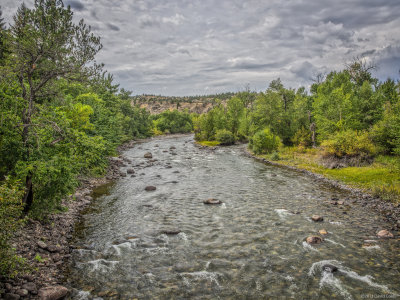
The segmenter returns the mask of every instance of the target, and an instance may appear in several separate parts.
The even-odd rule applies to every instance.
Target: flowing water
[[[376,240],[376,230],[389,227],[378,214],[360,206],[348,192],[336,189],[298,172],[264,164],[244,155],[244,145],[207,150],[195,148],[191,135],[179,137],[154,139],[137,145],[123,154],[133,161],[136,177],[125,177],[111,185],[102,187],[95,192],[95,201],[85,213],[82,221],[77,227],[75,241],[78,249],[73,252],[67,277],[68,283],[74,288],[73,299],[236,299],[330,299],[397,298],[400,293],[400,243],[398,239]],[[329,232],[320,245],[308,245],[305,241],[307,236],[318,234],[321,228]],[[223,205],[205,205],[202,200],[213,198],[223,201]],[[329,202],[333,198],[346,201],[346,206],[335,206]],[[323,270],[326,264],[335,265],[339,270],[333,273]],[[150,163],[143,156],[145,152],[151,152],[157,161]],[[322,215],[325,221],[316,223],[309,218],[314,214]],[[157,186],[156,191],[144,191],[147,185]],[[180,234],[165,234],[164,231],[180,231]]]

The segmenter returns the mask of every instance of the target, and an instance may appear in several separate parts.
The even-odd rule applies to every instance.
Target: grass
[[[195,143],[197,143],[203,146],[213,147],[218,145],[221,143],[217,141],[198,141]]]
[[[328,178],[340,181],[351,187],[359,188],[376,196],[378,196],[384,200],[396,203],[400,203],[400,171],[398,166],[400,166],[400,158],[391,156],[380,156],[376,157],[374,163],[368,166],[356,167],[349,167],[337,169],[330,169],[326,168],[319,163],[320,159],[320,153],[318,149],[299,149],[295,147],[289,147],[279,150],[279,160],[271,159],[273,154],[259,156],[269,160],[273,160],[279,164],[291,166],[310,171],[314,173],[321,174]]]

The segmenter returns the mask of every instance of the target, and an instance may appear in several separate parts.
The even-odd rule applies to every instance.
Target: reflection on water
[[[375,231],[387,227],[378,214],[360,207],[348,194],[294,171],[265,165],[243,155],[243,147],[220,148],[214,151],[197,149],[189,136],[174,138],[160,138],[141,144],[126,152],[125,156],[133,161],[136,177],[126,177],[98,192],[98,197],[87,211],[82,222],[77,226],[76,243],[81,248],[73,252],[68,280],[75,290],[72,297],[76,299],[90,299],[98,297],[109,299],[264,299],[272,298],[315,299],[359,299],[366,295],[400,295],[400,240],[380,240],[372,245],[363,245],[365,240],[375,240]],[[324,242],[318,245],[309,245],[304,241],[307,236],[317,234],[321,228],[328,232]],[[223,201],[223,206],[203,205],[203,199],[214,198]],[[346,201],[345,206],[331,206],[330,201],[333,196]],[[315,223],[309,219],[314,214],[324,215],[324,222]],[[156,161],[150,162],[142,156],[149,150]],[[338,270],[332,274],[324,269],[327,264],[335,266]],[[157,191],[148,192],[143,189],[149,185],[157,186]],[[164,234],[168,230],[179,234]],[[171,152],[170,146],[177,147]]]

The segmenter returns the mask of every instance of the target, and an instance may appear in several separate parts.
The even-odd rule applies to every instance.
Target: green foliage
[[[46,260],[42,258],[40,254],[36,254],[34,258],[37,262],[41,263],[45,261]]]
[[[294,145],[304,147],[308,147],[312,146],[311,132],[310,131],[303,127],[301,127],[295,134],[292,140]]]
[[[177,110],[170,111],[168,110],[156,115],[152,116],[153,126],[157,131],[165,133],[188,133],[193,131],[193,122],[191,117],[188,112],[180,112]]]
[[[277,150],[281,144],[281,140],[280,139],[277,135],[273,134],[269,128],[266,128],[266,129],[256,132],[252,138],[251,139],[249,145],[250,149],[256,154],[261,154],[270,153],[273,151]]]
[[[278,152],[275,151],[271,154],[270,158],[273,162],[274,161],[280,160],[280,157]]]
[[[330,139],[324,141],[321,145],[326,155],[331,156],[341,157],[348,156],[373,156],[377,154],[377,148],[372,142],[367,132],[364,131],[347,130],[343,131],[340,131],[331,136]]]
[[[222,145],[230,145],[234,144],[235,140],[233,133],[225,129],[221,129],[216,132],[216,136],[215,139]]]
[[[22,258],[16,256],[15,251],[10,245],[10,240],[15,232],[20,228],[23,223],[23,219],[21,219],[23,208],[22,198],[23,192],[23,188],[19,182],[6,178],[6,180],[0,183],[0,276],[14,277],[15,276],[26,267]]]

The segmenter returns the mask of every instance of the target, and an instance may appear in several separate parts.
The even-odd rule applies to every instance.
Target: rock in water
[[[40,289],[38,293],[39,299],[44,300],[56,300],[64,298],[68,294],[69,290],[65,287],[61,286],[52,286],[48,287],[45,287]]]
[[[336,272],[337,270],[338,272],[338,268],[335,266],[330,264],[326,264],[324,265],[323,265],[322,269],[327,272],[332,273]]]
[[[318,215],[314,215],[310,218],[315,222],[322,222],[323,221],[323,217]]]
[[[163,234],[170,235],[176,235],[180,233],[182,231],[178,230],[166,230],[162,231]]]
[[[309,244],[318,244],[322,242],[324,240],[321,237],[317,236],[309,236],[308,238],[307,236],[306,242]]]
[[[128,168],[127,170],[127,174],[134,174],[135,172],[133,168]]]
[[[380,230],[377,234],[378,237],[381,238],[394,238],[394,235],[390,232],[387,230]]]
[[[325,229],[321,229],[320,231],[319,229],[319,233],[322,235],[327,235],[328,233]]]
[[[177,148],[174,146],[172,146],[168,149],[173,150]]]
[[[209,205],[215,205],[222,204],[222,201],[212,198],[206,200],[204,200],[203,203]]]
[[[153,157],[151,153],[149,152],[148,152],[144,154],[144,158],[152,159],[151,158]]]
[[[146,186],[145,189],[147,191],[152,191],[156,190],[156,187],[154,186]]]

